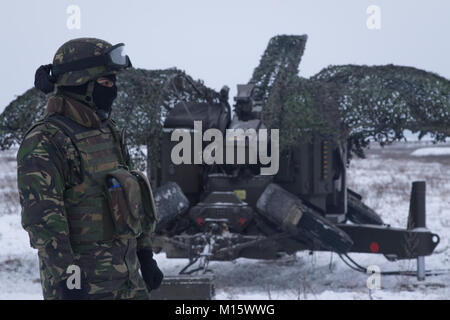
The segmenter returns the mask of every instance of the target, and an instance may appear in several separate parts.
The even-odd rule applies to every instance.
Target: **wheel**
[[[154,192],[154,197],[159,217],[158,222],[156,229],[158,231],[163,229],[172,222],[189,209],[189,201],[177,183],[173,182],[169,182],[164,185],[157,188]]]
[[[356,224],[365,224],[382,225],[384,224],[382,218],[372,209],[367,206],[361,201],[361,197],[353,191],[348,191],[348,207],[347,218],[352,222]]]
[[[351,238],[342,230],[336,226],[297,197],[274,183],[268,185],[264,192],[257,201],[257,208],[259,213],[277,225],[283,230],[288,231],[294,238],[304,242],[305,241],[315,249],[319,248],[342,253],[347,252],[353,244]]]
[[[353,244],[353,242],[349,236],[341,229],[334,225],[321,215],[308,208],[306,208],[297,226],[298,232],[305,235],[309,238],[313,239],[319,243],[322,247],[335,252],[343,253],[348,252]]]

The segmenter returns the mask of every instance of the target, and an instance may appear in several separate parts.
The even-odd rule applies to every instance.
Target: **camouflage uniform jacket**
[[[73,141],[59,128],[50,122],[44,121],[30,130],[23,140],[17,155],[18,167],[18,185],[22,210],[22,225],[29,234],[31,246],[38,250],[42,286],[45,299],[59,299],[54,285],[68,278],[67,268],[71,265],[78,265],[87,279],[89,298],[102,299],[148,298],[148,292],[141,276],[138,271],[140,267],[136,253],[139,248],[151,248],[151,228],[145,228],[139,237],[125,239],[116,237],[106,240],[87,241],[83,243],[74,243],[74,234],[78,221],[68,213],[68,205],[67,190],[82,183],[80,176],[81,168],[79,155]],[[46,117],[57,114],[69,119],[86,128],[89,134],[89,129],[99,129],[108,131],[107,127],[90,107],[73,99],[58,94],[49,100],[45,113]],[[84,215],[79,220],[91,220],[102,219],[93,215]],[[89,235],[81,231],[77,236],[89,239]],[[97,161],[97,167],[105,166],[103,162]],[[95,228],[89,232],[95,236]],[[100,225],[98,232],[103,232]]]

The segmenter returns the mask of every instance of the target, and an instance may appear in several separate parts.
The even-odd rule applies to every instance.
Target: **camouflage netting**
[[[154,166],[159,166],[158,154],[160,145],[159,141],[163,122],[167,111],[180,101],[211,102],[219,103],[219,93],[206,87],[201,80],[197,82],[180,70],[174,68],[163,70],[152,70],[134,69],[126,70],[119,74],[118,79],[119,92],[113,106],[113,117],[118,123],[119,127],[127,129],[127,142],[131,149],[134,166],[141,169],[145,167],[150,170],[150,163]],[[43,115],[48,97],[34,89],[30,89],[24,94],[20,96],[8,105],[0,116],[0,146],[2,150],[10,148],[14,144],[19,144],[28,128]],[[140,146],[147,146],[148,158],[144,154]]]
[[[262,57],[258,66],[254,70],[250,83],[255,85],[255,89],[252,95],[252,99],[260,103],[265,104],[267,103],[270,94],[275,94],[272,89],[278,87],[280,83],[285,82],[287,76],[297,74],[300,61],[304,51],[307,39],[306,35],[301,36],[278,36],[271,39]]]
[[[125,71],[119,75],[118,82],[119,91],[118,96],[113,106],[113,117],[121,128],[126,128],[128,141],[127,142],[130,147],[135,166],[140,169],[146,167],[150,171],[150,163],[155,167],[159,167],[160,138],[162,127],[167,111],[174,107],[179,101],[192,102],[219,102],[219,94],[213,90],[208,88],[200,81],[195,81],[183,72],[177,69],[155,70],[132,69]],[[147,158],[142,149],[139,146],[147,146]]]
[[[404,138],[403,133],[407,129],[422,136],[429,133],[437,142],[450,135],[450,84],[449,80],[432,73],[413,68],[390,65],[382,66],[362,66],[348,65],[328,67],[309,79],[298,77],[298,69],[308,37],[281,35],[271,39],[249,83],[256,84],[251,98],[263,107],[261,118],[268,128],[280,128],[280,142],[282,148],[304,141],[309,141],[314,134],[325,134],[348,142],[349,150],[361,157],[370,139],[384,144]],[[154,70],[131,69],[120,74],[118,79],[119,95],[115,103],[113,116],[121,127],[127,128],[129,146],[132,150],[135,165],[141,169],[150,163],[158,167],[159,141],[162,125],[167,111],[180,101],[219,102],[219,93],[206,87],[201,81],[196,81],[178,69]],[[8,105],[0,117],[0,149],[6,149],[21,141],[23,135],[33,122],[42,117],[47,97],[34,89],[30,89]],[[139,149],[143,145],[147,146],[148,157]]]
[[[433,73],[413,68],[392,65],[380,66],[366,66],[347,65],[343,66],[331,66],[321,71],[310,79],[316,87],[327,83],[332,92],[322,92],[330,97],[330,103],[337,107],[341,115],[340,122],[347,127],[349,144],[352,151],[361,156],[363,148],[368,145],[371,139],[383,145],[394,141],[404,139],[404,131],[408,130],[419,134],[419,139],[428,134],[436,141],[444,141],[446,137],[450,135],[450,81]]]
[[[362,66],[348,65],[328,67],[309,79],[298,77],[298,66],[304,51],[306,36],[278,36],[272,38],[252,78],[249,83],[254,83],[255,74],[261,75],[270,75],[270,86],[259,80],[258,97],[266,97],[263,104],[262,120],[270,128],[280,128],[280,143],[282,148],[295,144],[299,141],[309,141],[315,133],[325,134],[347,141],[351,152],[363,157],[363,150],[371,140],[379,142],[383,145],[398,140],[404,139],[404,131],[409,130],[421,137],[428,133],[437,141],[443,141],[450,133],[450,81],[433,73],[413,68],[392,65],[380,66]]]
[[[301,142],[307,142],[317,133],[332,135],[337,138],[342,138],[346,136],[345,128],[338,120],[340,115],[330,94],[335,95],[334,88],[326,83],[319,83],[298,77],[299,65],[305,49],[307,39],[306,35],[296,36],[290,35],[272,37],[249,83],[257,85],[251,98],[262,102],[263,110],[261,117],[263,122],[270,128],[280,128],[280,144],[282,148]],[[329,93],[324,96],[324,92]]]
[[[269,101],[264,107],[262,117],[265,124],[270,128],[280,128],[280,145],[281,149],[301,143],[310,142],[314,135],[320,134],[328,136],[336,139],[345,140],[348,134],[348,129],[340,119],[343,118],[333,98],[338,94],[335,92],[335,87],[322,83],[314,83],[306,79],[297,77],[292,77],[282,86],[280,86],[276,95],[271,95]]]
[[[46,95],[34,88],[33,88],[26,91],[25,93],[18,97],[8,105],[0,116],[0,150],[8,149],[13,145],[21,142],[23,136],[30,126],[38,119],[42,117],[44,112],[47,101]]]

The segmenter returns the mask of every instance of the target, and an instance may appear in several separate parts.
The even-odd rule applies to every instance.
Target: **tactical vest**
[[[72,244],[87,244],[100,241],[107,241],[117,238],[137,238],[145,228],[152,228],[156,220],[156,211],[150,186],[145,176],[137,171],[130,171],[125,160],[127,154],[122,143],[115,125],[112,121],[108,121],[99,128],[87,128],[61,115],[54,114],[44,119],[44,122],[50,123],[58,127],[64,134],[70,138],[79,156],[81,176],[75,184],[64,192],[64,201],[70,232],[70,239]]]

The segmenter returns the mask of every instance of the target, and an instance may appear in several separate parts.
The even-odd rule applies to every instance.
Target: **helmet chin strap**
[[[96,80],[92,80],[90,81],[89,81],[87,86],[86,93],[84,94],[80,94],[73,92],[65,90],[62,90],[66,96],[73,98],[86,104],[95,111],[97,111],[97,108],[94,103],[93,98],[93,92]]]
[[[92,80],[87,83],[86,92],[83,94],[76,92],[71,91],[58,88],[67,96],[77,100],[89,106],[97,115],[100,119],[102,121],[108,120],[111,114],[111,110],[107,111],[100,108],[94,103],[94,99],[93,95],[95,86],[95,80]]]
[[[86,103],[92,108],[96,111],[97,107],[95,106],[93,96],[93,92],[96,80],[91,80],[88,84],[88,85],[84,99],[85,104]]]

